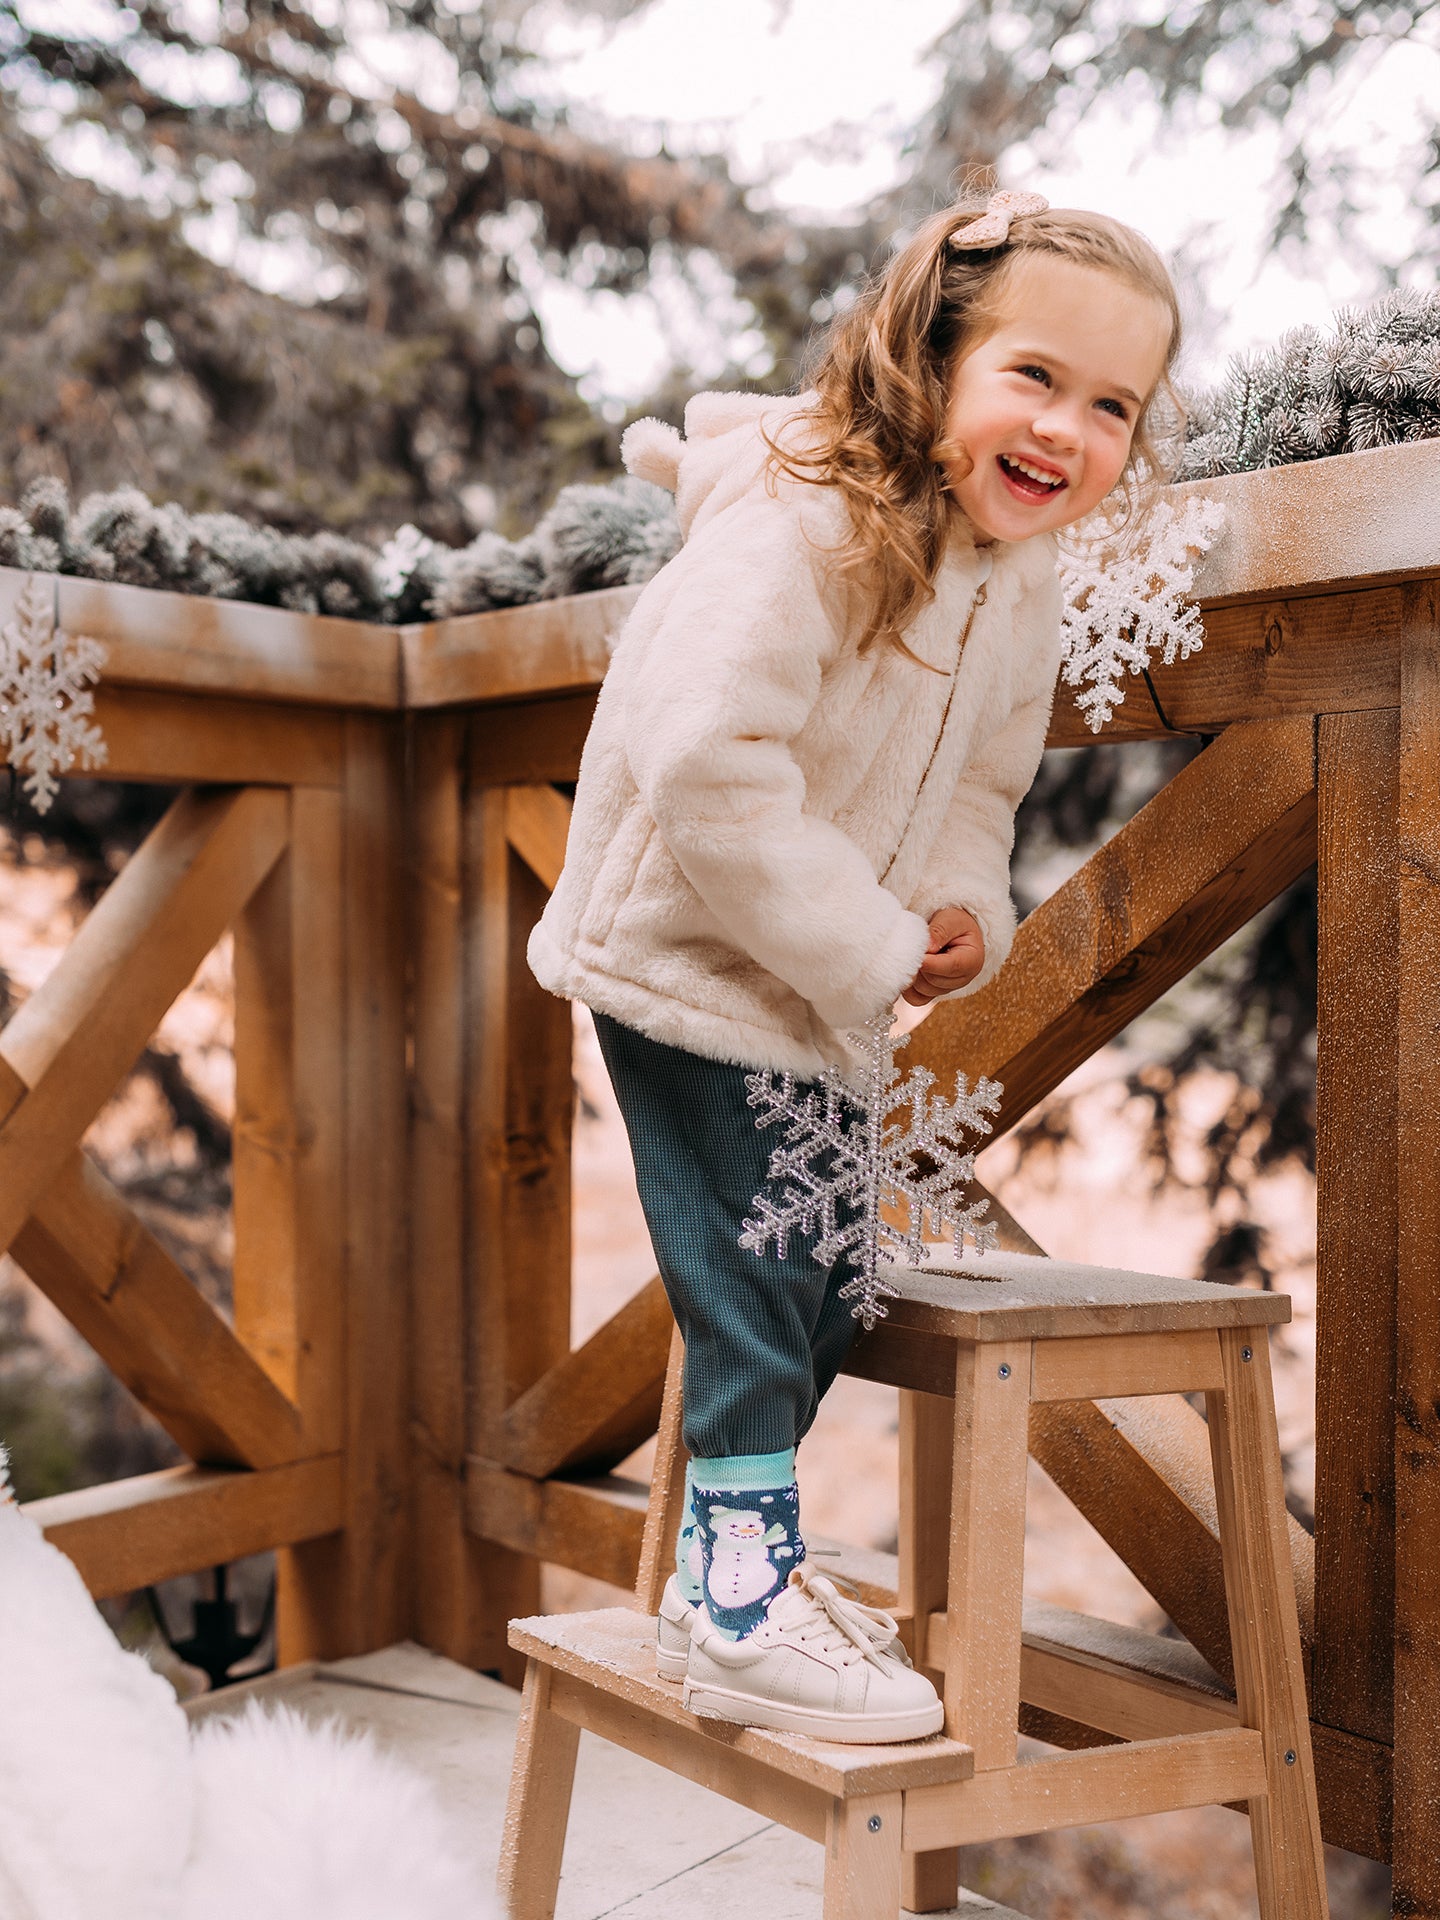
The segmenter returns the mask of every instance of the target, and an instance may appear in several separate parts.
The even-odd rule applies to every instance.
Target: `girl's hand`
[[[914,1006],[927,1004],[939,996],[969,984],[982,971],[985,955],[983,930],[973,915],[961,907],[941,908],[929,918],[930,940],[926,955],[914,980],[901,996],[905,1003]]]

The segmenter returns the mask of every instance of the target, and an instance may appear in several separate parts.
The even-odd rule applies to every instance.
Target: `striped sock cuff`
[[[795,1448],[789,1448],[775,1453],[692,1460],[691,1467],[693,1485],[703,1490],[753,1490],[783,1487],[795,1480]]]

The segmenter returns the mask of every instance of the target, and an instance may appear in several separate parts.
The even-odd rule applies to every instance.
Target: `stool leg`
[[[1292,1564],[1285,1518],[1283,1476],[1277,1439],[1267,1331],[1264,1327],[1221,1331],[1224,1393],[1206,1395],[1240,1720],[1263,1733],[1268,1795],[1249,1804],[1261,1920],[1326,1920],[1328,1909]]]
[[[899,1792],[832,1801],[827,1827],[822,1920],[898,1920],[901,1902],[901,1875],[902,1797]]]
[[[579,1734],[579,1728],[550,1710],[551,1669],[531,1659],[527,1665],[500,1859],[498,1890],[502,1909],[508,1920],[553,1920],[569,1812]]]
[[[1019,1709],[1028,1426],[1032,1350],[1029,1342],[970,1345],[960,1342],[957,1357],[945,1700],[947,1733],[974,1748],[976,1772],[1015,1765]]]
[[[945,1612],[948,1577],[954,1412],[952,1399],[902,1388],[899,1397],[899,1527],[898,1614],[913,1661],[943,1690],[944,1673],[930,1665],[927,1646],[929,1616]],[[954,1909],[958,1898],[958,1849],[946,1848],[921,1854],[905,1853],[903,1860],[903,1906],[909,1912],[928,1913]]]

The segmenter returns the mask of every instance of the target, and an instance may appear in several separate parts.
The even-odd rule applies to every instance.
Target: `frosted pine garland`
[[[739,1238],[740,1247],[760,1255],[772,1244],[783,1260],[792,1237],[817,1236],[812,1257],[828,1267],[843,1257],[857,1275],[839,1290],[868,1332],[886,1312],[883,1300],[896,1294],[879,1269],[888,1253],[919,1264],[929,1257],[924,1228],[950,1235],[958,1258],[967,1235],[980,1252],[995,1245],[995,1228],[983,1220],[989,1200],[965,1201],[965,1190],[974,1175],[974,1149],[966,1147],[966,1135],[988,1136],[1003,1088],[983,1075],[971,1089],[964,1073],[957,1073],[953,1100],[932,1094],[936,1076],[919,1065],[901,1082],[894,1060],[910,1036],[891,1034],[888,1012],[865,1028],[866,1075],[862,1090],[852,1094],[833,1067],[821,1075],[817,1088],[798,1098],[794,1075],[747,1074],[748,1104],[757,1110],[756,1128],[780,1124],[786,1131],[770,1157],[766,1185],[755,1197]],[[885,1218],[886,1208],[905,1212],[903,1229]],[[908,1108],[905,1122],[890,1118]]]
[[[1196,561],[1209,548],[1224,522],[1226,510],[1217,501],[1190,495],[1179,504],[1161,497],[1136,530],[1120,535],[1098,514],[1062,539],[1060,574],[1064,599],[1062,622],[1062,679],[1076,691],[1076,704],[1093,732],[1100,730],[1124,699],[1123,676],[1145,671],[1156,652],[1167,666],[1201,649],[1203,635],[1198,607],[1190,599]]]

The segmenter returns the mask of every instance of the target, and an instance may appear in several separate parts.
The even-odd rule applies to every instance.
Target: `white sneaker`
[[[693,1623],[697,1609],[684,1598],[677,1576],[672,1573],[665,1587],[657,1620],[657,1646],[656,1657],[657,1673],[661,1679],[678,1683],[685,1679]]]
[[[703,1609],[693,1610],[683,1704],[699,1716],[848,1743],[887,1743],[922,1738],[941,1731],[945,1712],[932,1684],[889,1648],[897,1629],[891,1616],[843,1597],[826,1577],[803,1566],[793,1571],[759,1628],[742,1640],[730,1641],[716,1631]]]

